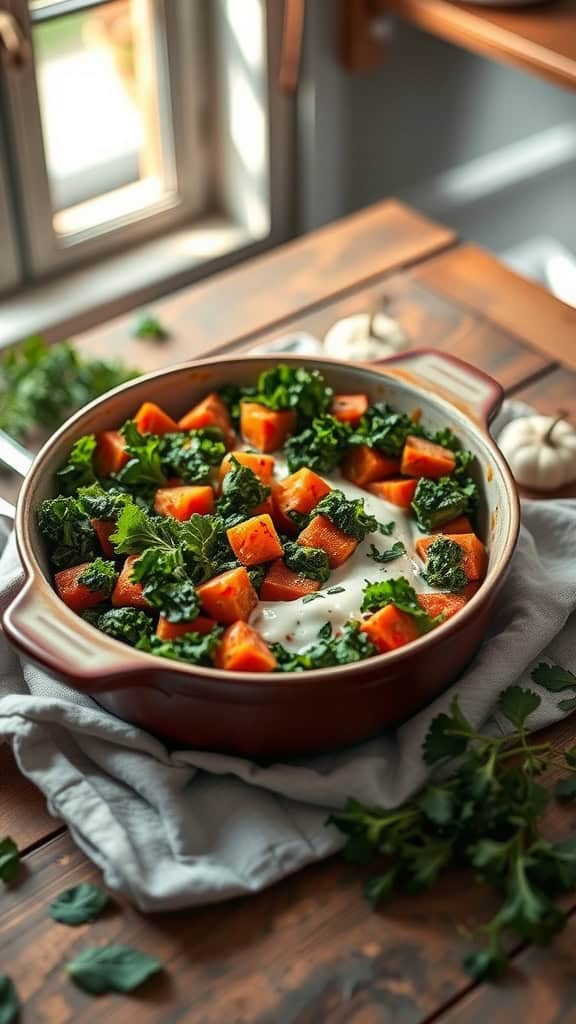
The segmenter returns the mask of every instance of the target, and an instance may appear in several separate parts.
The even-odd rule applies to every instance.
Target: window
[[[169,260],[181,263],[172,275],[181,281],[185,262],[220,257],[217,243],[198,243],[202,226],[225,220],[230,227],[230,251],[264,240],[277,241],[290,231],[286,209],[270,220],[273,201],[280,208],[277,189],[271,199],[271,174],[287,188],[287,137],[294,128],[284,100],[275,93],[280,25],[274,0],[2,0],[0,6],[14,18],[26,51],[18,67],[4,59],[0,68],[0,294],[27,290],[27,286],[62,281],[94,264],[106,270],[110,260],[148,248],[158,265],[161,240],[175,237]],[[140,290],[132,263],[131,291]],[[194,240],[182,233],[197,227]]]

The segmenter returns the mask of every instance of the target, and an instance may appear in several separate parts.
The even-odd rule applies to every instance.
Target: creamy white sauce
[[[250,618],[250,623],[268,643],[281,642],[288,649],[298,653],[317,640],[319,630],[328,621],[335,631],[351,618],[361,618],[362,593],[366,580],[372,582],[403,576],[409,580],[417,592],[430,591],[419,572],[422,562],[414,556],[414,541],[423,535],[418,530],[412,515],[345,480],[338,470],[330,476],[319,474],[334,489],[339,489],[350,499],[363,498],[366,511],[384,523],[395,521],[394,532],[389,537],[377,532],[369,533],[343,565],[331,571],[329,581],[317,592],[324,596],[304,603],[303,599],[287,602],[260,602]],[[381,565],[368,556],[371,543],[380,551],[386,550],[398,541],[403,541],[407,554]],[[289,473],[283,456],[275,454],[274,479],[283,479]],[[339,586],[345,587],[343,592],[330,595],[326,591]]]

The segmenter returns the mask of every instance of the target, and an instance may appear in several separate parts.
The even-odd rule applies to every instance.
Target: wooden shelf
[[[539,75],[565,88],[576,89],[576,0],[558,0],[534,6],[501,9],[467,4],[452,3],[447,0],[375,0],[375,6],[383,12],[394,13],[422,29],[481,55],[509,63]]]

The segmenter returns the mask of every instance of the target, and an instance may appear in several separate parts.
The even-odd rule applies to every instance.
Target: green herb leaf
[[[360,623],[348,621],[336,636],[331,636],[331,626],[326,622],[319,633],[318,641],[299,654],[286,650],[281,643],[272,644],[272,650],[278,662],[277,672],[297,672],[360,661],[375,654],[376,650],[366,634],[360,631]]]
[[[455,808],[455,797],[452,791],[448,787],[434,786],[428,786],[424,791],[422,796],[419,801],[419,805],[422,810],[428,819],[438,825],[445,825],[449,823],[453,816]]]
[[[297,412],[299,427],[307,424],[316,417],[322,416],[330,407],[333,393],[319,370],[308,370],[301,367],[294,368],[281,364],[261,373],[258,380],[255,394],[251,400],[275,410],[292,409]]]
[[[398,558],[405,554],[406,550],[405,546],[401,541],[397,541],[389,548],[381,552],[373,543],[370,547],[370,550],[367,554],[368,557],[381,564],[385,564]]]
[[[446,537],[437,537],[428,549],[426,567],[422,575],[429,585],[450,592],[457,592],[463,589],[468,583],[468,578],[462,566],[464,554],[463,549],[455,542]]]
[[[325,599],[325,594],[318,592],[313,592],[302,597],[302,604],[306,604],[318,599]]]
[[[20,1003],[16,989],[11,979],[8,975],[0,973],[0,1024],[13,1024],[17,1019],[20,1009]]]
[[[288,569],[309,579],[317,580],[321,584],[326,583],[330,575],[330,568],[328,556],[324,550],[297,544],[292,541],[287,541],[284,546],[284,560]]]
[[[132,498],[127,492],[119,492],[113,489],[104,489],[99,483],[86,487],[80,487],[78,491],[78,508],[90,518],[111,521],[116,521],[120,513],[128,504],[132,504]]]
[[[466,971],[471,978],[476,981],[495,980],[503,975],[508,965],[508,960],[502,944],[492,946],[467,954],[464,958],[463,964]]]
[[[437,624],[437,620],[430,617],[418,603],[417,594],[406,578],[400,577],[374,582],[366,581],[363,592],[362,611],[376,611],[391,603],[399,610],[408,614],[417,620],[418,626],[425,633]]]
[[[289,469],[293,472],[305,467],[317,472],[326,474],[332,472],[342,461],[348,449],[351,430],[349,426],[328,414],[314,418],[311,424],[300,433],[294,435],[285,442],[285,452]]]
[[[387,456],[392,457],[400,456],[408,435],[421,435],[425,432],[409,416],[401,412],[394,410],[385,403],[381,402],[370,406],[350,438],[352,444],[367,444],[375,448]]]
[[[68,568],[86,561],[92,561],[99,553],[99,545],[88,515],[83,511],[74,497],[58,497],[42,501],[38,513],[38,526],[47,546],[52,565],[58,570]]]
[[[162,470],[166,477],[180,478],[184,484],[204,484],[209,482],[215,466],[219,466],[226,453],[226,448],[221,430],[213,426],[202,429],[175,433],[166,433],[160,438],[159,451]]]
[[[109,897],[100,887],[94,884],[84,882],[63,891],[49,904],[49,915],[55,920],[71,926],[77,926],[92,920],[96,917],[105,909],[109,902]]]
[[[166,477],[162,469],[161,448],[161,437],[151,434],[141,434],[133,421],[129,420],[122,426],[121,431],[126,443],[126,451],[131,458],[116,475],[117,479],[123,484],[131,488],[140,487],[156,489],[165,485]]]
[[[456,480],[452,474],[435,480],[424,478],[419,479],[411,506],[415,514],[419,529],[424,532],[430,532],[444,525],[457,516],[464,514],[474,515],[479,499],[477,484],[469,477]]]
[[[214,627],[210,632],[204,635],[192,632],[171,640],[163,640],[155,635],[142,637],[136,645],[137,649],[162,657],[181,661],[196,665],[212,666],[216,649],[218,648],[223,631],[222,627]]]
[[[541,698],[532,691],[524,689],[518,686],[510,686],[501,693],[497,706],[498,710],[519,730],[523,729],[526,719],[541,705]]]
[[[360,542],[369,533],[378,530],[378,522],[376,518],[366,512],[363,499],[349,499],[339,490],[333,489],[321,499],[313,511],[312,515],[323,515],[342,531]]]
[[[146,612],[135,608],[123,607],[114,608],[102,613],[96,613],[95,621],[91,622],[94,626],[107,635],[130,645],[134,647],[143,636],[150,636],[153,630],[152,620]]]
[[[566,700],[560,701],[558,705],[559,709],[566,712],[571,712],[576,709],[576,697]]]
[[[231,459],[233,469],[224,476],[222,487],[222,495],[217,504],[217,511],[228,528],[244,521],[253,514],[256,508],[264,502],[271,492],[271,488],[263,483],[249,466],[241,465],[233,455]]]
[[[111,992],[127,993],[136,989],[151,976],[159,972],[163,968],[157,959],[128,946],[112,945],[86,948],[73,959],[67,966],[68,973],[75,984],[86,992],[96,995]]]
[[[378,529],[381,534],[386,536],[390,536],[394,531],[396,527],[396,522],[393,520],[386,523],[379,522]]]
[[[330,588],[325,592],[329,595],[332,595],[345,592],[346,588],[342,586],[335,586]]]
[[[444,759],[457,757],[465,751],[474,733],[472,727],[460,710],[457,697],[454,697],[450,707],[450,714],[442,713],[433,719],[423,745],[423,756],[426,764],[433,765]]]
[[[19,863],[19,852],[16,844],[12,838],[8,836],[0,840],[0,880],[6,883],[13,882],[17,875]]]
[[[576,689],[576,674],[557,665],[550,665],[542,662],[531,672],[531,677],[533,681],[551,692],[561,692],[567,689]]]
[[[152,340],[161,341],[169,338],[169,333],[157,317],[147,312],[140,313],[133,324],[132,333],[134,337],[144,340]]]
[[[93,463],[93,459],[96,448],[96,438],[94,434],[81,436],[74,444],[65,465],[56,473],[56,477],[65,495],[75,494],[79,487],[87,487],[95,483],[96,479]]]
[[[78,577],[78,583],[83,585],[93,592],[101,592],[104,597],[109,597],[112,593],[118,578],[118,573],[116,570],[114,562],[98,557],[91,562],[86,567]]]
[[[200,603],[194,584],[188,575],[184,554],[181,549],[147,548],[132,566],[132,581],[144,584],[144,596],[153,607],[158,609],[170,622],[177,623],[192,621],[199,613]]]

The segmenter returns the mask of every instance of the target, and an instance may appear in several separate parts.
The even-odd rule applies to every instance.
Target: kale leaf
[[[91,562],[86,567],[78,577],[78,583],[85,586],[92,592],[100,592],[106,597],[110,597],[118,578],[118,573],[116,570],[114,562],[98,557]]]
[[[218,395],[227,408],[234,426],[237,428],[240,422],[241,406],[242,399],[255,400],[256,388],[252,386],[243,386],[231,383],[225,385],[217,391]]]
[[[134,563],[132,569],[132,581],[144,584],[143,595],[153,607],[158,609],[169,622],[178,623],[194,620],[199,611],[200,603],[194,584],[189,577],[185,559],[179,549],[147,548]]]
[[[440,535],[430,546],[427,551],[427,560],[425,570],[422,571],[422,575],[429,585],[450,592],[456,592],[461,590],[468,584],[468,578],[462,566],[463,558],[463,550],[456,542]]]
[[[264,502],[271,492],[271,488],[263,483],[250,467],[241,464],[232,454],[231,459],[233,469],[224,476],[222,487],[222,495],[217,504],[217,511],[224,521],[227,529],[243,521],[252,514],[257,507]]]
[[[38,526],[48,548],[51,563],[59,570],[71,567],[85,561],[92,561],[99,553],[99,545],[88,515],[80,507],[74,497],[58,497],[42,501],[38,511]]]
[[[128,504],[132,504],[132,498],[127,492],[117,491],[113,487],[108,490],[97,484],[92,484],[91,486],[79,488],[77,497],[79,508],[91,518],[112,521],[116,521],[121,512]]]
[[[151,516],[138,506],[130,504],[122,511],[117,521],[116,530],[110,538],[116,553],[141,554],[149,548],[159,548],[171,559],[169,571],[174,572],[178,569],[185,569],[187,577],[195,584],[200,584],[222,569],[216,564],[216,558],[223,534],[225,539],[224,524],[220,517],[195,514],[187,521],[181,522],[170,517]]]
[[[152,434],[141,434],[133,421],[129,420],[120,429],[126,443],[126,451],[130,456],[129,460],[116,475],[117,479],[130,488],[143,488],[149,490],[164,486],[166,482],[166,477],[162,469],[161,448],[162,440],[160,436]]]
[[[324,550],[317,548],[300,545],[292,541],[288,541],[284,546],[284,561],[288,569],[309,579],[317,580],[321,584],[326,583],[330,575],[330,568],[328,556]]]
[[[323,497],[313,510],[313,515],[323,515],[342,531],[360,542],[366,535],[379,529],[378,519],[366,512],[364,505],[364,499],[347,499],[341,490],[334,489]]]
[[[350,440],[352,444],[366,444],[377,449],[388,457],[399,457],[409,434],[421,436],[424,432],[420,426],[406,414],[393,409],[384,402],[379,402],[369,407],[351,436]]]
[[[315,418],[303,431],[288,438],[285,445],[285,451],[289,470],[294,472],[303,467],[322,473],[328,473],[334,470],[343,459],[347,451],[351,432],[349,425],[341,422],[331,415],[327,414]]]
[[[107,635],[130,645],[135,646],[142,637],[151,635],[153,627],[152,620],[145,611],[130,607],[120,607],[105,611],[90,619],[91,624]]]
[[[166,658],[182,661],[192,664],[207,666],[213,665],[214,656],[219,644],[223,631],[222,627],[214,627],[210,632],[204,635],[192,632],[171,640],[163,640],[155,635],[141,638],[137,645],[137,649]]]
[[[219,466],[226,453],[226,448],[221,430],[213,426],[202,429],[172,433],[167,433],[160,438],[159,449],[162,470],[166,477],[179,477],[186,484],[200,484],[208,482],[213,467]]]
[[[317,641],[301,653],[297,654],[287,650],[281,643],[272,643],[271,648],[277,660],[277,671],[286,672],[298,672],[360,661],[377,653],[376,649],[367,635],[360,631],[360,623],[351,621],[344,624],[340,634],[332,636],[329,622],[323,626]]]
[[[147,312],[141,312],[138,316],[132,328],[132,332],[133,336],[142,340],[155,340],[160,341],[165,340],[169,337],[169,333],[156,316]]]
[[[251,400],[275,410],[292,409],[297,412],[297,423],[300,428],[326,413],[330,407],[334,391],[327,384],[319,370],[311,370],[301,367],[292,368],[283,363],[260,373],[257,383],[256,392]]]
[[[379,551],[377,547],[371,543],[370,550],[367,554],[368,557],[381,564],[385,564],[398,558],[406,553],[405,545],[401,541],[397,541],[389,548],[383,551]]]
[[[65,495],[74,494],[78,488],[90,486],[95,483],[96,479],[93,462],[93,458],[97,442],[94,434],[89,434],[81,437],[74,443],[68,457],[66,464],[57,471],[56,477],[60,484]]]
[[[361,610],[374,612],[392,603],[400,611],[407,613],[417,620],[418,625],[422,632],[426,632],[439,623],[440,618],[432,619],[418,603],[416,592],[405,577],[396,578],[375,582],[367,581],[363,591],[363,599]]]
[[[418,482],[411,507],[415,514],[419,529],[423,532],[429,532],[445,524],[455,517],[464,514],[474,515],[479,500],[477,484],[469,477],[456,478],[452,475],[435,479],[421,478]]]

